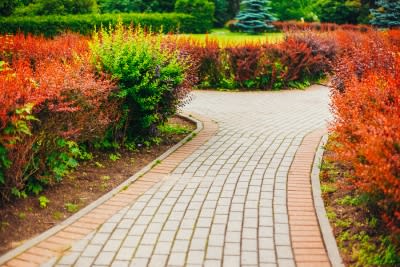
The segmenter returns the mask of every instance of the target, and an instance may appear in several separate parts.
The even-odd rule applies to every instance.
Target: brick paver
[[[6,266],[20,266],[21,262],[35,266],[43,263],[48,266],[264,266],[330,266],[321,236],[313,204],[310,181],[310,170],[316,148],[330,115],[328,105],[328,89],[321,86],[315,86],[306,91],[233,93],[213,92],[195,92],[193,102],[184,109],[204,121],[205,129],[196,137],[130,186],[70,226],[9,262]]]

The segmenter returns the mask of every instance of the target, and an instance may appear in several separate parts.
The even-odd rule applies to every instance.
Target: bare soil
[[[374,206],[362,201],[358,204],[357,199],[360,199],[361,193],[347,183],[347,179],[345,177],[352,174],[351,166],[341,164],[333,160],[336,153],[328,149],[324,155],[322,168],[320,177],[321,181],[322,195],[330,222],[345,266],[400,266],[400,262],[397,263],[399,256],[391,256],[394,261],[389,264],[370,263],[372,258],[378,259],[377,255],[383,255],[382,252],[388,247],[383,243],[382,238],[391,237],[391,242],[394,246],[394,254],[400,255],[400,247],[397,243],[397,237],[392,235],[381,218],[379,211]],[[345,197],[349,201],[342,202]]]
[[[38,198],[38,196],[30,196],[25,199],[18,199],[0,208],[0,256],[29,239],[45,231],[64,220],[117,186],[162,154],[185,137],[187,134],[172,134],[162,136],[162,142],[149,148],[144,148],[134,152],[126,150],[120,150],[121,158],[115,161],[110,160],[109,154],[97,152],[93,154],[94,158],[88,162],[84,162],[72,173],[57,184],[47,189],[39,195],[46,196],[50,201],[46,208],[40,208]],[[178,117],[171,118],[169,123],[185,126],[192,131],[196,128],[193,123]]]

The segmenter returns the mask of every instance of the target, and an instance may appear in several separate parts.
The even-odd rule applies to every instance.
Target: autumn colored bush
[[[303,34],[291,34],[286,37],[285,41],[277,45],[275,49],[272,49],[275,59],[283,66],[284,70],[282,74],[282,79],[287,86],[291,82],[298,81],[302,81],[316,79],[330,71],[332,61],[335,57],[336,53],[336,49],[334,40],[323,36],[310,33]]]
[[[232,72],[234,76],[235,81],[239,86],[243,88],[248,87],[252,87],[251,81],[255,81],[257,77],[257,73],[259,66],[259,60],[261,56],[264,51],[262,46],[258,44],[246,44],[239,46],[230,46],[225,49],[228,62]]]
[[[0,58],[3,62],[0,73],[0,194],[2,199],[8,199],[11,192],[18,197],[28,185],[29,191],[36,192],[40,191],[42,186],[61,179],[71,168],[76,167],[78,159],[85,157],[84,151],[77,145],[103,136],[106,130],[119,114],[116,114],[118,102],[109,102],[109,97],[116,86],[104,77],[95,74],[85,51],[84,40],[76,36],[66,36],[51,40],[35,37],[17,35],[2,37],[0,42],[2,47]],[[70,49],[65,49],[68,43]]]
[[[320,78],[331,70],[331,62],[336,54],[336,48],[334,40],[326,35],[309,32],[305,33],[290,33],[282,42],[274,44],[265,44],[256,42],[222,45],[215,39],[207,38],[204,43],[188,38],[181,38],[175,41],[179,50],[190,56],[193,64],[192,68],[197,74],[199,88],[245,89],[260,89],[267,90],[291,87],[303,87]]]
[[[330,32],[338,30],[342,30],[358,32],[368,32],[373,29],[371,26],[365,25],[341,24],[341,25],[333,23],[306,22],[292,21],[276,21],[272,23],[276,29],[283,31],[303,31],[326,32]]]
[[[335,117],[331,129],[334,134],[334,149],[337,161],[351,165],[352,171],[347,180],[354,189],[369,196],[370,202],[380,210],[384,219],[394,235],[400,234],[400,59],[399,32],[393,31],[391,32],[373,32],[368,35],[356,34],[348,32],[338,32],[336,36],[341,52],[335,63],[335,75],[332,99],[332,106]]]

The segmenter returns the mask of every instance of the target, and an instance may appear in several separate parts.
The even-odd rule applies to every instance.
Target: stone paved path
[[[156,183],[129,205],[107,220],[102,226],[79,241],[61,258],[47,262],[47,266],[181,266],[296,266],[290,233],[287,201],[287,177],[295,155],[305,136],[313,131],[326,127],[326,123],[330,116],[328,105],[328,89],[321,86],[315,86],[306,91],[230,93],[218,92],[195,92],[193,102],[185,108],[187,112],[204,116],[216,121],[219,127],[216,135],[186,158],[177,167],[169,176]],[[325,254],[322,258],[328,266]],[[304,166],[309,170],[311,166]]]

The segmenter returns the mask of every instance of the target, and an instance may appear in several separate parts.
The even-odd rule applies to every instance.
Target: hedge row
[[[333,88],[332,105],[335,118],[331,130],[335,133],[332,145],[337,156],[334,160],[352,166],[352,173],[346,175],[347,186],[351,186],[359,193],[368,196],[367,200],[374,210],[379,210],[394,235],[398,238],[400,233],[400,31],[379,32],[373,31],[368,34],[363,34],[351,32],[338,32],[335,37],[342,53],[335,63],[335,75],[333,81]]]
[[[330,32],[340,30],[350,31],[363,32],[367,32],[374,29],[372,26],[366,25],[358,24],[360,25],[346,24],[325,23],[315,22],[309,22],[287,21],[274,21],[273,24],[277,30],[286,31],[311,31],[326,32]]]
[[[195,19],[190,15],[178,13],[153,13],[149,14],[137,13],[122,13],[118,14],[97,14],[77,15],[55,16],[10,17],[4,17],[0,18],[0,33],[5,34],[14,34],[20,32],[27,34],[42,35],[49,37],[58,35],[65,32],[74,32],[86,35],[91,35],[95,27],[100,28],[102,24],[103,26],[115,25],[120,19],[125,26],[131,24],[136,25],[140,25],[145,28],[150,28],[154,32],[162,31],[166,33],[171,32],[177,32],[188,33],[196,31],[201,26],[202,22]]]
[[[287,35],[283,41],[275,44],[249,43],[224,46],[215,39],[207,39],[204,44],[190,38],[181,38],[174,41],[185,54],[189,54],[195,63],[196,76],[198,80],[198,88],[250,89],[273,90],[292,87],[303,88],[324,76],[331,68],[331,63],[336,55],[335,41],[328,36],[314,33],[292,33]]]

